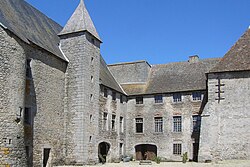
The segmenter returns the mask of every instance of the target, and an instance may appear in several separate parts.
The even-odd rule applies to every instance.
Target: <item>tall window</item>
[[[175,144],[173,144],[173,154],[176,155],[181,155],[182,151],[182,145],[179,143]]]
[[[112,114],[112,118],[111,127],[114,132],[115,129],[115,123],[116,115]]]
[[[108,115],[105,111],[103,114],[103,130],[107,130],[107,117]]]
[[[24,115],[24,123],[29,124],[30,126],[31,122],[31,109],[30,108],[26,108],[25,106]]]
[[[123,103],[123,95],[120,95],[120,103]]]
[[[31,64],[31,59],[27,59],[26,62],[26,78],[32,78],[31,67],[30,62]]]
[[[182,121],[181,116],[174,116],[173,119],[173,132],[181,132],[182,130]]]
[[[193,132],[199,132],[200,131],[201,117],[198,115],[194,115],[193,118]]]
[[[162,95],[155,95],[154,98],[155,99],[155,103],[162,103],[163,102],[163,98]]]
[[[120,131],[122,134],[124,130],[123,123],[123,117],[120,117]]]
[[[163,118],[161,117],[156,117],[154,118],[155,124],[155,132],[163,132]]]
[[[182,95],[180,93],[176,93],[174,94],[173,95],[173,102],[181,102],[182,100]]]
[[[198,101],[202,100],[202,96],[201,92],[194,92],[193,91],[192,96],[193,101]]]
[[[136,104],[143,104],[143,97],[142,96],[138,96],[137,98],[136,96]]]
[[[108,92],[107,88],[104,88],[104,97],[108,97]]]
[[[116,100],[116,92],[114,91],[112,91],[112,100]]]
[[[143,118],[137,118],[135,119],[136,123],[136,133],[143,133]]]

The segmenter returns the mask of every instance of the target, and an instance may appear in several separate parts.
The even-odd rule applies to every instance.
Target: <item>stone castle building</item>
[[[145,61],[130,62],[107,65],[100,54],[101,40],[82,0],[66,25],[62,27],[23,0],[0,0],[0,131],[0,165],[8,165],[15,167],[35,167],[55,165],[73,165],[92,164],[102,162],[114,162],[126,155],[138,160],[145,159],[153,159],[156,155],[164,160],[180,161],[186,151],[190,160],[199,161],[213,161],[231,159],[249,159],[250,155],[250,112],[250,32],[249,28],[223,58],[218,58],[201,60],[198,56],[190,56],[188,61],[158,65],[151,65]]]

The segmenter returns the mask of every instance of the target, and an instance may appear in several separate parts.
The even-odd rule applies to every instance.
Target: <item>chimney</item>
[[[194,56],[189,56],[189,58],[188,62],[190,63],[194,63],[199,62],[199,56],[197,55],[192,55]]]

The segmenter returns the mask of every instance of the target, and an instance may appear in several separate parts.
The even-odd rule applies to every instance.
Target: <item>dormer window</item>
[[[163,103],[163,99],[162,95],[156,95],[154,96],[155,102],[156,103]]]

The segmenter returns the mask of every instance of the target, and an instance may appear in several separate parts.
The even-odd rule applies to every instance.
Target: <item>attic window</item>
[[[176,102],[181,102],[182,100],[182,95],[180,93],[176,93],[174,94],[173,95],[173,102],[178,103]]]
[[[156,103],[162,103],[163,101],[162,95],[156,95],[154,96],[155,102]]]
[[[120,95],[120,103],[123,103],[123,95]]]
[[[93,38],[91,38],[91,43],[94,44],[95,44],[95,39]]]
[[[143,97],[142,96],[138,96],[137,98],[136,96],[136,104],[143,104]]]
[[[112,91],[112,100],[116,100],[116,92],[114,91]]]
[[[192,96],[193,101],[198,101],[202,100],[202,96],[201,92],[194,92],[193,91]]]

